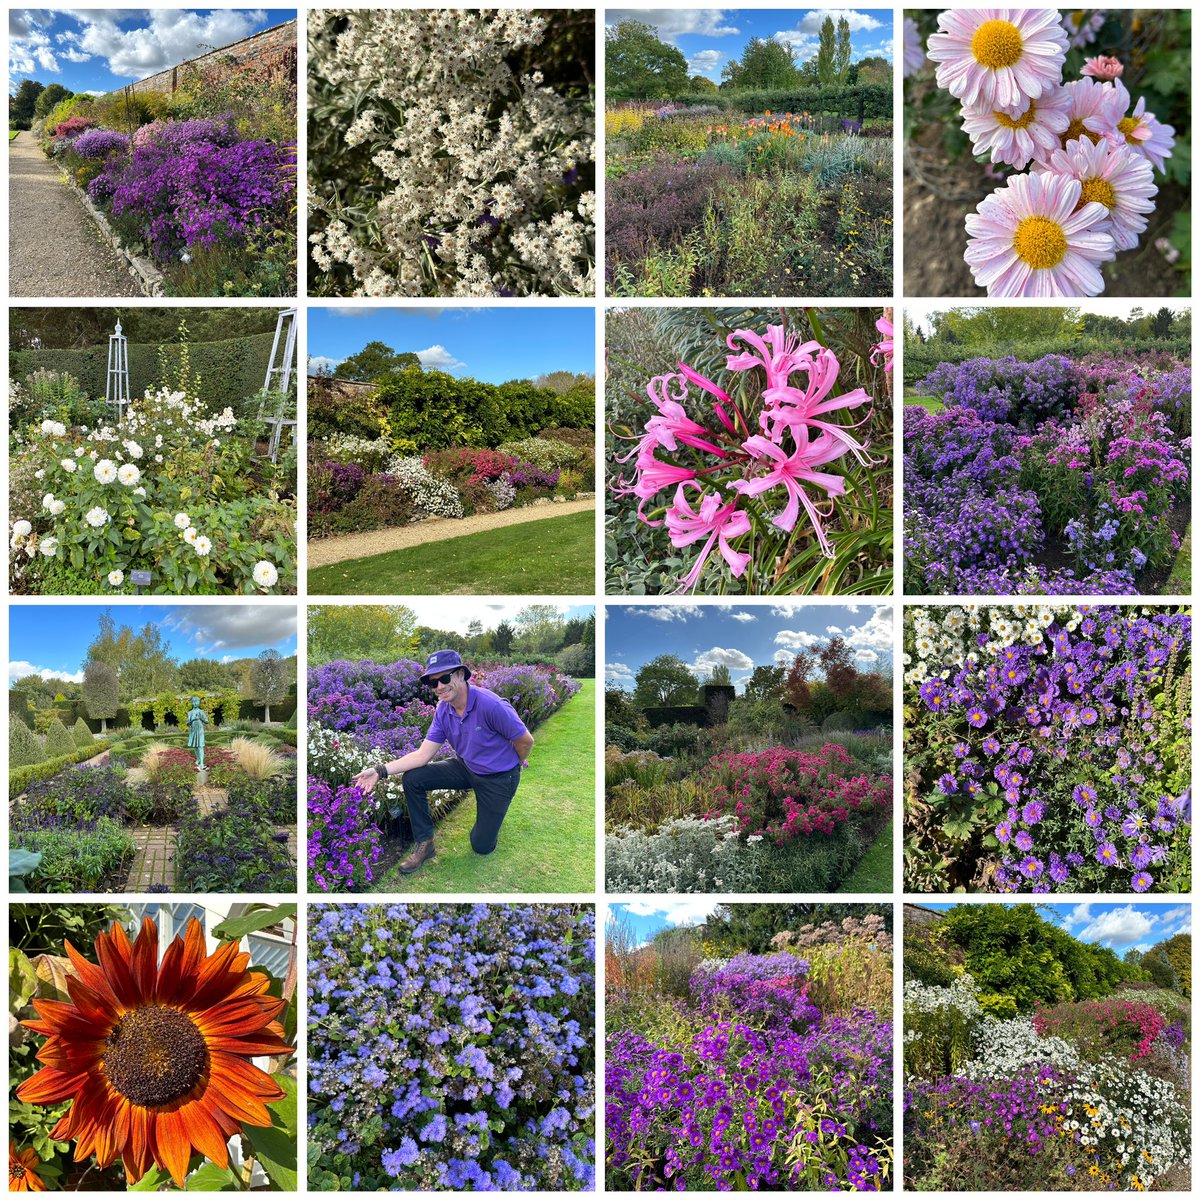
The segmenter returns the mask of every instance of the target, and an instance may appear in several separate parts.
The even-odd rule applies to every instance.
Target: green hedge
[[[19,690],[10,689],[8,705],[9,709],[10,723],[15,719],[21,721],[31,730],[35,729],[34,713],[25,694]]]
[[[79,748],[72,753],[29,766],[10,769],[9,776],[9,793],[10,799],[19,795],[32,783],[51,778],[67,767],[95,756],[100,751],[98,747]]]
[[[198,397],[206,406],[219,412],[228,404],[240,418],[252,416],[257,412],[257,397],[263,385],[273,342],[272,332],[232,339],[191,343],[188,348],[192,370],[200,379]],[[103,344],[81,349],[22,350],[10,352],[10,378],[20,381],[39,368],[71,373],[90,396],[103,398],[106,394],[108,346]],[[137,397],[160,379],[159,344],[131,344],[128,349],[131,388]],[[170,371],[177,370],[180,351],[178,344],[164,347]]]
[[[747,91],[711,94],[686,93],[672,98],[672,102],[683,105],[718,104],[724,107],[750,113],[765,112],[825,114],[834,114],[847,119],[876,118],[889,120],[893,118],[893,92],[891,86],[868,84],[860,86],[818,87],[785,92],[771,91]]]

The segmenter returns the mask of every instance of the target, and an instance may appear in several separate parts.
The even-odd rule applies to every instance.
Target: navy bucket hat
[[[472,671],[463,663],[458,652],[451,650],[440,650],[428,656],[425,669],[421,676],[423,680],[435,675],[441,674],[458,669],[463,670],[467,679],[471,678]]]

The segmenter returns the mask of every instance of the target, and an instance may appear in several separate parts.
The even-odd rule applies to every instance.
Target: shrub
[[[9,737],[9,769],[26,767],[45,762],[46,753],[42,739],[22,721],[10,718]]]
[[[47,729],[44,748],[47,758],[56,758],[70,755],[79,749],[71,733],[59,718],[55,717]]]
[[[80,749],[91,747],[95,745],[95,739],[89,727],[83,718],[78,717],[70,732],[76,745]]]
[[[694,817],[671,818],[650,833],[628,827],[605,837],[605,866],[606,890],[615,893],[750,893],[760,890],[757,885],[763,856],[762,843],[744,844],[737,836],[737,818],[731,815],[709,821]]]
[[[93,752],[91,748],[73,750],[71,754],[20,767],[11,767],[9,773],[9,792],[10,798],[18,795],[32,783],[52,778],[66,767],[92,756]]]
[[[573,677],[592,678],[595,674],[595,645],[585,645],[581,643],[576,643],[564,648],[558,655],[558,664],[564,673]]]
[[[309,1045],[310,1187],[414,1190],[590,1190],[594,1185],[594,915],[591,909],[568,905],[313,906],[309,945],[309,994],[314,1025]]]
[[[176,853],[176,883],[181,890],[199,892],[286,892],[295,890],[295,867],[286,846],[286,834],[277,836],[269,821],[253,803],[236,803],[232,801],[227,809],[203,817],[195,803],[185,810],[177,826]]]
[[[135,851],[136,843],[117,820],[102,816],[84,830],[54,827],[11,831],[10,847],[41,854],[41,861],[27,881],[30,891],[77,893],[105,890],[114,884],[118,886],[124,881],[112,878],[121,872]]]

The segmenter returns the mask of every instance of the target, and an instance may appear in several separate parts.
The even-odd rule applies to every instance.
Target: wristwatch
[[[386,781],[390,776],[387,763],[383,762],[374,767],[380,782]]]

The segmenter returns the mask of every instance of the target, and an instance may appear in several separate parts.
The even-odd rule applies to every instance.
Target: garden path
[[[10,186],[9,291],[15,297],[135,297],[145,295],[115,249],[103,240],[102,234],[29,132],[22,132],[9,145]]]
[[[224,811],[228,806],[228,792],[222,788],[196,786],[193,790],[193,794],[197,802],[201,815],[207,816],[220,811]]]
[[[162,826],[150,826],[130,831],[138,846],[124,891],[134,893],[142,893],[173,888],[175,883],[175,832],[173,828]]]
[[[597,502],[593,499],[534,505],[462,518],[432,518],[410,525],[362,533],[308,540],[308,568],[322,567],[345,561],[436,542],[527,522],[594,510]]]

